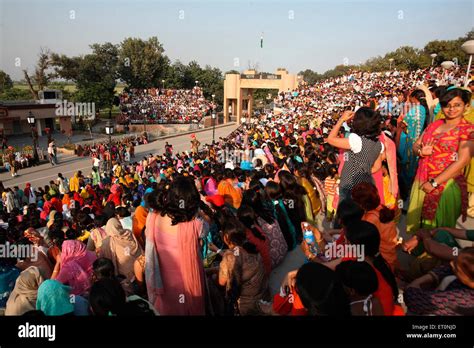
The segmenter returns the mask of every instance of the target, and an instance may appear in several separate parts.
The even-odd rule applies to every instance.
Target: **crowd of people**
[[[84,144],[86,145],[77,144],[75,148],[75,154],[80,157],[91,157],[93,162],[93,166],[98,168],[101,171],[107,170],[105,166],[113,161],[126,162],[132,161],[135,157],[135,147],[141,145],[148,143],[148,134],[143,134],[145,135],[132,136],[109,142],[95,142],[92,144]]]
[[[204,116],[209,114],[213,107],[212,102],[206,100],[200,87],[197,86],[190,90],[180,89],[160,89],[156,88],[144,89],[136,89],[124,90],[120,96],[120,106],[121,114],[119,122],[124,124],[137,123],[141,124],[145,122],[154,124],[157,123],[185,123],[200,122]]]
[[[12,177],[18,176],[18,170],[31,167],[37,164],[34,158],[32,153],[16,151],[13,146],[8,146],[2,154],[2,158],[1,162],[6,171],[11,173]]]
[[[366,73],[354,71],[349,74],[278,94],[275,110],[262,114],[257,123],[246,124],[204,149],[193,135],[190,152],[175,152],[168,142],[165,153],[146,156],[143,160],[126,162],[120,157],[113,158],[113,168],[104,170],[95,164],[89,176],[79,172],[69,179],[60,174],[45,187],[0,187],[3,203],[0,218],[0,243],[27,247],[38,257],[0,258],[0,308],[4,306],[6,315],[96,315],[101,316],[152,315],[315,315],[322,316],[463,315],[474,314],[474,230],[456,229],[457,219],[474,215],[472,158],[474,151],[473,81],[467,89],[459,87],[461,73],[447,77],[437,68],[407,72]],[[269,281],[288,256],[303,252],[305,260],[298,269],[288,271],[278,292],[272,291]],[[411,253],[411,264],[403,265],[399,254]],[[401,233],[406,220],[406,235]]]

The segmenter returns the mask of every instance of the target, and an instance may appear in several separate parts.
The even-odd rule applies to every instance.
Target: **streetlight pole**
[[[471,68],[473,55],[474,55],[474,40],[467,40],[461,47],[461,48],[464,52],[470,56],[468,65],[465,77],[464,86],[465,87],[467,87],[469,83],[469,76]]]
[[[392,70],[392,62],[395,60],[392,58],[389,59],[390,65],[389,71],[390,70]]]
[[[214,147],[215,139],[215,131],[216,117],[214,103],[215,94],[212,94],[212,115],[213,131],[213,145]]]
[[[147,116],[147,110],[143,108],[141,111],[144,118],[144,131],[146,134],[146,130]]]
[[[113,171],[112,170],[112,136],[114,129],[114,128],[110,119],[109,122],[108,120],[105,128],[106,132],[106,133],[109,137],[109,172]]]
[[[434,60],[437,56],[437,54],[435,53],[434,53],[430,54],[430,55],[432,59],[431,65],[434,65]]]
[[[37,166],[39,163],[39,158],[37,150],[37,141],[34,129],[35,122],[35,118],[32,112],[30,110],[27,117],[27,120],[31,128],[31,131],[33,143],[33,152],[34,162]]]

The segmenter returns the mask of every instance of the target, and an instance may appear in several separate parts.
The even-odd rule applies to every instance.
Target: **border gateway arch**
[[[278,68],[275,74],[256,73],[256,70],[247,70],[242,74],[226,74],[224,84],[224,122],[230,121],[230,115],[237,117],[237,123],[240,124],[243,110],[247,110],[249,116],[253,115],[253,91],[256,89],[278,89],[279,93],[285,91],[296,89],[301,80],[300,76],[289,74],[286,69]]]

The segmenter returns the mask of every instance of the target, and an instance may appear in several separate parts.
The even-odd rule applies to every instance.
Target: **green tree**
[[[78,77],[80,65],[83,57],[79,56],[73,57],[69,57],[65,55],[60,55],[56,53],[52,53],[51,57],[52,65],[55,71],[56,77],[59,77],[68,81],[76,81]]]
[[[10,89],[6,89],[1,93],[0,94],[0,100],[10,101],[27,100],[31,99],[31,95],[29,90],[25,89],[15,88],[8,88]]]
[[[425,46],[423,50],[425,54],[429,56],[430,54],[434,53],[438,54],[437,55],[434,60],[434,64],[438,65],[445,61],[449,60],[450,61],[457,57],[458,63],[462,65],[468,63],[468,56],[462,51],[461,46],[465,41],[461,38],[457,40],[437,40],[431,41]]]
[[[44,90],[52,79],[55,77],[55,73],[50,70],[52,66],[51,53],[49,49],[45,48],[41,48],[40,52],[38,56],[38,60],[36,65],[34,74],[31,77],[26,69],[22,70],[31,94],[36,101],[38,98],[38,91]],[[34,89],[36,85],[37,89]]]
[[[95,44],[91,45],[93,53],[85,56],[79,66],[78,75],[76,80],[77,84],[77,90],[76,97],[78,101],[85,102],[94,102],[97,110],[105,108],[111,109],[113,105],[117,77],[118,54],[118,46],[109,43],[103,44]]]
[[[311,85],[316,83],[317,82],[322,79],[322,75],[310,69],[306,69],[306,70],[299,72],[299,75],[302,75],[305,82],[306,82]]]
[[[52,54],[52,62],[57,76],[76,83],[77,92],[74,95],[74,101],[95,103],[96,111],[106,108],[112,109],[117,76],[118,57],[118,46],[108,43],[91,45],[92,53],[84,56],[73,57],[69,57],[62,55]]]
[[[353,65],[337,65],[335,68],[327,71],[322,75],[323,79],[333,78],[342,76],[346,74],[351,70],[357,69],[357,67]]]
[[[165,84],[165,88],[178,89],[182,89],[184,88],[183,84],[184,76],[186,69],[186,65],[184,65],[181,61],[177,60],[167,69],[165,80],[166,80]]]
[[[147,41],[137,38],[126,38],[120,45],[118,57],[119,61],[118,70],[119,77],[131,88],[144,88],[157,87],[161,86],[161,80],[165,78],[170,63],[169,58],[164,55],[164,49],[156,37],[150,37]]]
[[[0,71],[0,93],[4,93],[7,90],[12,88],[13,86],[13,82],[8,74],[1,70]]]

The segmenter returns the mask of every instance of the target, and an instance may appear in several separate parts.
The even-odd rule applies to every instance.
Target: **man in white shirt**
[[[50,161],[53,166],[57,164],[56,153],[56,151],[54,141],[51,141],[48,145],[48,153]]]
[[[100,170],[100,166],[101,160],[97,157],[99,156],[97,156],[93,158],[93,168],[97,168],[98,172]]]

